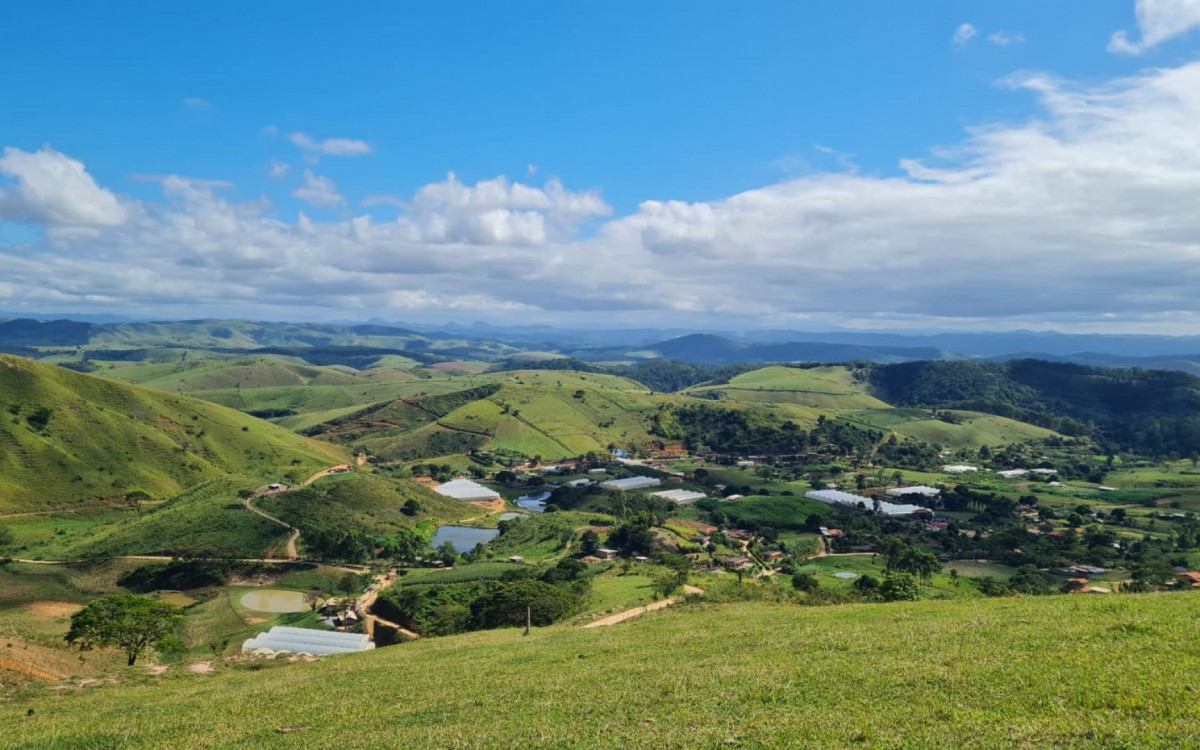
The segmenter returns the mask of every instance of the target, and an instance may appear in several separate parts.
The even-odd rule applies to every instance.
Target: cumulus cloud
[[[1008,82],[1040,105],[1034,118],[973,128],[962,140],[903,161],[898,175],[817,171],[715,201],[646,200],[634,212],[616,218],[597,192],[572,190],[555,180],[535,186],[500,178],[470,184],[453,175],[394,201],[395,217],[362,216],[282,221],[264,201],[235,202],[231,190],[178,176],[162,179],[164,198],[121,207],[126,220],[107,224],[60,220],[67,203],[56,186],[35,200],[20,197],[21,176],[0,205],[10,219],[14,197],[47,227],[43,237],[0,249],[8,307],[27,303],[118,311],[315,318],[381,315],[394,311],[458,317],[619,324],[753,324],[893,328],[1048,328],[1184,332],[1199,324],[1200,262],[1200,62],[1100,84],[1075,84],[1043,75],[1025,75]],[[77,176],[87,172],[69,157],[45,151],[40,158],[73,162]],[[112,197],[87,177],[91,192]],[[304,185],[325,180],[308,172]]]
[[[0,220],[27,221],[51,225],[110,226],[122,224],[128,218],[126,209],[112,192],[99,187],[82,163],[46,146],[40,151],[31,153],[15,148],[5,148],[0,161],[0,173],[16,181],[16,186],[6,188],[0,185]]]
[[[401,222],[410,232],[414,240],[436,243],[466,243],[486,245],[539,245],[554,237],[562,237],[585,220],[610,214],[612,210],[597,193],[568,191],[558,179],[551,179],[541,188],[510,182],[504,177],[481,181],[472,186],[463,183],[451,172],[445,181],[427,185],[418,190]]]
[[[1108,46],[1110,52],[1133,55],[1139,55],[1169,40],[1200,28],[1200,0],[1137,0],[1135,11],[1140,39],[1136,41],[1130,39],[1128,31],[1122,30],[1114,33]]]
[[[989,43],[998,47],[1004,47],[1021,44],[1025,43],[1025,36],[1021,33],[1012,33],[1003,31],[1000,31],[989,34],[988,39]]]
[[[327,138],[323,140],[318,140],[309,135],[302,132],[291,133],[289,140],[306,154],[317,155],[350,157],[370,154],[372,150],[371,146],[365,141],[341,138]]]
[[[963,23],[957,27],[952,37],[952,43],[958,49],[964,48],[978,33],[976,27],[969,23]]]
[[[289,164],[272,159],[270,162],[270,166],[268,172],[269,176],[274,179],[281,179],[289,173],[291,168]]]
[[[335,184],[331,179],[315,175],[311,170],[305,170],[303,183],[293,191],[292,195],[297,198],[306,202],[315,207],[326,208],[334,208],[345,203],[345,198],[337,192]]]

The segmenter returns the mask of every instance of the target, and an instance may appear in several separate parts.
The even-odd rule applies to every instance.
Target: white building
[[[933,498],[940,495],[940,489],[924,486],[909,486],[907,487],[900,487],[888,489],[885,493],[891,497],[902,497],[908,495],[918,495],[928,498]]]
[[[627,491],[634,490],[647,489],[653,487],[657,487],[661,485],[661,480],[653,477],[634,476],[626,478],[610,480],[600,483],[600,487],[606,489]]]
[[[997,472],[997,475],[1005,479],[1014,479],[1024,476],[1029,472],[1025,469],[1011,469]]]
[[[660,492],[650,493],[655,497],[665,498],[674,502],[680,505],[687,505],[708,497],[705,493],[679,489],[675,489]]]
[[[433,490],[439,494],[459,500],[469,502],[492,501],[502,497],[497,493],[471,480],[459,478],[438,486]]]
[[[805,493],[806,498],[830,505],[869,511],[875,511],[878,504],[878,512],[883,515],[892,516],[901,516],[910,515],[929,510],[921,506],[909,504],[896,504],[884,501],[877,501],[872,498],[856,495],[838,490],[816,490]]]
[[[268,655],[282,653],[319,655],[328,655],[357,652],[374,649],[377,645],[371,641],[369,635],[337,632],[285,626],[274,626],[269,632],[261,633],[243,643],[242,652],[260,655]]]
[[[954,474],[960,474],[978,471],[978,467],[967,465],[947,465],[942,467],[943,473]]]

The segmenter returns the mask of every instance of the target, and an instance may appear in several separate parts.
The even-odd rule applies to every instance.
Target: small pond
[[[441,526],[431,541],[431,546],[436,548],[449,541],[457,553],[468,552],[478,544],[486,544],[499,534],[498,529],[487,529],[457,526]]]
[[[303,593],[295,591],[268,589],[248,591],[240,599],[240,603],[246,608],[261,612],[282,613],[302,612],[310,608],[305,601]]]
[[[188,607],[197,603],[199,601],[181,592],[176,591],[174,592],[165,592],[158,595],[157,600],[181,607]]]
[[[515,504],[522,509],[534,512],[544,512],[546,505],[546,501],[551,497],[551,493],[547,491],[534,495],[528,495],[517,498]]]

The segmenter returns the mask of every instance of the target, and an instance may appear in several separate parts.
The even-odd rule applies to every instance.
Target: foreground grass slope
[[[622,625],[594,630],[554,626],[524,638],[517,629],[437,639],[310,664],[273,665],[262,672],[229,664],[206,676],[175,669],[156,679],[140,672],[82,691],[27,688],[0,705],[6,747],[22,750],[86,747],[126,748],[327,747],[332,736],[346,747],[477,748],[907,747],[978,748],[1022,747],[1155,748],[1191,747],[1200,742],[1200,704],[1193,699],[1200,649],[1194,637],[1197,594],[1032,598],[810,608],[762,604],[700,605],[664,611]],[[279,733],[286,726],[307,727],[307,731]]]
[[[237,411],[190,398],[145,389],[12,356],[0,356],[0,510],[38,510],[97,497],[116,497],[136,489],[160,499],[205,481],[234,475],[265,476],[288,469],[302,473],[345,461],[347,454],[340,448],[304,438]]]

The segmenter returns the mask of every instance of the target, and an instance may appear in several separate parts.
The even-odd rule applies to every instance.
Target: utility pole
[[[531,627],[531,606],[527,606],[526,618],[526,622],[525,627],[524,636],[529,636]]]

